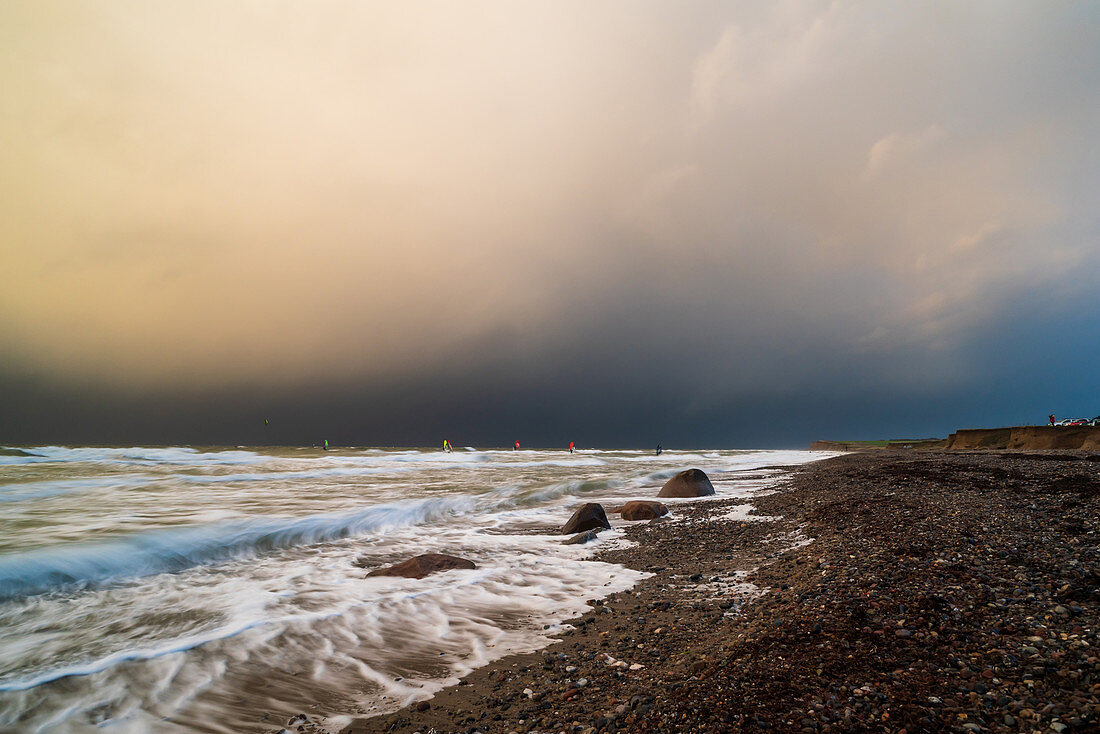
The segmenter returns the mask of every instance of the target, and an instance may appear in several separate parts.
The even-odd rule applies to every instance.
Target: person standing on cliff
[[[1054,426],[1055,424],[1055,415],[1051,413],[1048,417],[1050,426]]]

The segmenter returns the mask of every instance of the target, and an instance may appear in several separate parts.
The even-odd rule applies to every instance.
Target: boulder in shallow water
[[[599,529],[592,529],[578,534],[563,542],[563,544],[583,544],[595,540],[598,534]]]
[[[634,521],[650,520],[658,518],[668,514],[668,508],[663,504],[659,502],[647,500],[638,500],[627,502],[620,510],[620,514],[623,520]]]
[[[573,534],[592,529],[611,527],[603,507],[597,503],[586,503],[577,510],[561,530],[561,534]]]
[[[678,498],[714,495],[715,491],[707,475],[701,470],[693,468],[680,472],[668,480],[660,490],[658,497],[671,497]]]
[[[368,577],[379,576],[405,577],[419,579],[436,572],[455,569],[477,569],[476,564],[469,560],[458,557],[442,554],[431,553],[414,557],[403,562],[389,567],[374,570],[367,574]],[[364,561],[358,561],[357,565],[364,566]]]

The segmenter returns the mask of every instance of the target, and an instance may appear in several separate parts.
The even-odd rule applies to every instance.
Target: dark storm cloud
[[[6,225],[0,252],[0,441],[437,443],[508,443],[517,436],[546,444],[793,445],[820,435],[942,433],[960,425],[1038,420],[1052,409],[1087,413],[1096,354],[1084,346],[1098,281],[1100,22],[1091,6],[1006,3],[901,7],[853,3],[666,6],[630,3],[568,9],[555,4],[406,7],[335,2],[259,11],[213,4],[105,3],[71,11],[41,3],[4,5],[0,131],[16,143],[0,151],[0,212]]]

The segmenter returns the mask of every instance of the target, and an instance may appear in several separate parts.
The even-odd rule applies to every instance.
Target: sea
[[[719,498],[746,498],[771,490],[787,468],[823,457],[819,452],[760,450],[647,451],[431,449],[239,447],[109,447],[41,446],[0,450],[0,732],[260,732],[277,730],[294,713],[323,718],[334,732],[354,715],[381,714],[430,695],[479,666],[507,654],[541,649],[594,599],[630,589],[645,573],[590,559],[595,551],[627,543],[618,515],[610,516],[614,528],[587,545],[563,545],[559,529],[578,505],[590,501],[612,506],[630,499],[653,498],[669,476],[692,466],[709,473]],[[368,577],[369,571],[432,551],[473,560],[476,570],[452,570],[419,579]],[[679,503],[698,500],[668,500],[674,523]]]

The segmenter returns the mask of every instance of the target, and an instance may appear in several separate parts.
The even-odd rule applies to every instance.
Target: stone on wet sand
[[[659,502],[648,500],[634,500],[626,503],[620,510],[620,514],[623,520],[634,521],[650,520],[658,518],[668,514],[668,508],[663,504]]]
[[[578,544],[584,544],[597,539],[598,529],[593,529],[577,534],[562,543],[567,545]]]
[[[709,477],[701,470],[693,468],[680,472],[668,480],[663,486],[657,497],[685,498],[714,495],[715,491]]]
[[[603,507],[597,503],[586,503],[577,510],[561,530],[561,534],[572,534],[594,529],[611,527]]]
[[[443,554],[431,553],[414,557],[403,562],[389,567],[374,570],[366,575],[370,577],[383,576],[400,577],[420,579],[437,572],[455,569],[473,570],[477,568],[476,564],[468,559]],[[366,559],[359,559],[356,564],[364,567],[370,562]]]

